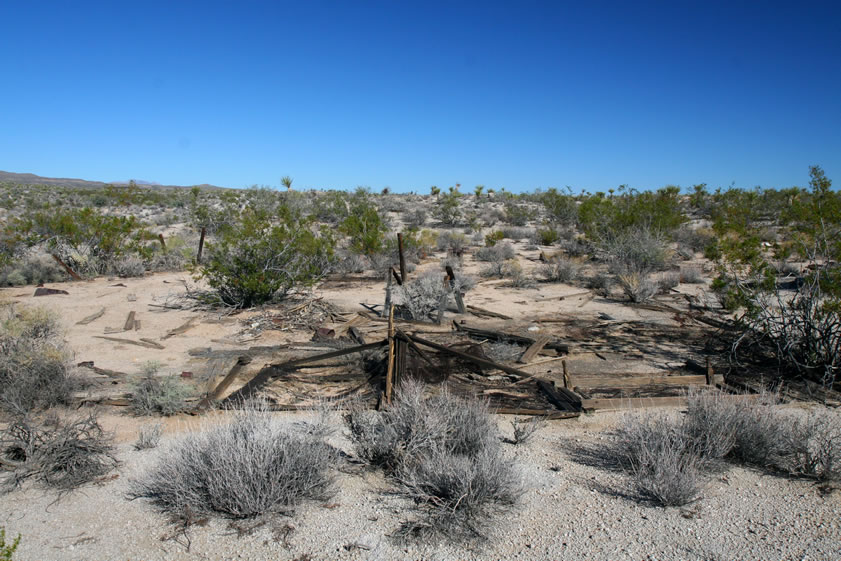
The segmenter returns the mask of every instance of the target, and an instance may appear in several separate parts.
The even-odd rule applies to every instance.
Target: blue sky
[[[841,186],[841,2],[670,2],[163,2],[3,2],[0,6],[0,170],[107,181],[137,179],[184,185],[210,183],[223,186],[278,185],[283,174],[292,176],[296,188],[350,188],[360,185],[427,192],[430,185],[477,185],[519,191],[552,186],[601,191],[624,183],[639,189],[678,185],[789,187],[808,183],[808,165],[818,164]]]

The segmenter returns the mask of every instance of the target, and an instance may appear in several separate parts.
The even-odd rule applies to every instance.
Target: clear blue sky
[[[464,192],[477,184],[517,191],[552,186],[600,191],[623,183],[639,189],[695,184],[778,187],[807,184],[809,164],[819,164],[841,186],[841,2],[624,1],[618,2],[231,2],[57,2],[10,0],[0,3],[0,170],[108,181],[136,179],[183,185],[210,183],[223,186],[276,185],[288,173],[298,188],[350,188],[360,185],[404,191],[462,183]]]

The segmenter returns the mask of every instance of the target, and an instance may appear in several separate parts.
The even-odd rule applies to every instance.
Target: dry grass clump
[[[140,428],[138,432],[138,440],[133,444],[134,449],[139,451],[156,448],[159,444],[162,431],[162,423],[156,423],[151,425],[147,425]]]
[[[688,266],[680,268],[680,282],[687,284],[704,284],[704,277],[703,272],[700,267]]]
[[[486,356],[493,361],[503,363],[513,361],[522,355],[524,350],[520,345],[503,341],[491,341],[482,346]]]
[[[18,310],[11,306],[5,306],[0,311],[0,410],[13,414],[22,415],[34,410],[69,403],[75,384],[70,373],[70,357],[61,337],[61,328],[57,317],[46,310],[38,308],[26,308]]]
[[[152,470],[131,483],[131,497],[150,499],[158,508],[177,519],[186,519],[196,515],[218,514],[234,518],[248,518],[270,513],[291,514],[296,506],[306,500],[325,500],[331,495],[335,468],[338,462],[338,453],[321,439],[308,432],[284,425],[272,418],[266,406],[258,401],[243,404],[243,409],[235,412],[232,421],[223,425],[207,426],[182,438],[171,446]]]
[[[485,526],[507,506],[513,505],[522,492],[520,478],[512,462],[502,456],[498,430],[484,402],[459,398],[444,390],[432,397],[424,397],[422,384],[407,379],[395,395],[393,403],[382,412],[353,409],[345,417],[357,454],[370,464],[383,468],[396,485],[398,494],[413,500],[420,513],[418,518],[405,522],[395,534],[399,537],[448,537],[452,539],[471,539],[484,535]]]
[[[562,258],[555,258],[550,261],[541,265],[538,270],[539,275],[547,282],[560,283],[568,283],[573,281],[578,276],[579,270],[578,264],[570,260]]]
[[[73,419],[54,419],[50,422],[38,423],[27,418],[20,418],[11,423],[0,435],[0,464],[11,469],[4,479],[4,488],[11,489],[27,479],[32,478],[49,487],[67,491],[88,483],[108,473],[117,465],[111,435],[105,432],[98,422],[95,413]]]
[[[625,294],[632,302],[641,303],[649,300],[658,293],[659,288],[657,283],[650,278],[647,274],[636,272],[629,272],[617,275],[617,280],[619,285]]]
[[[111,268],[114,274],[120,277],[126,278],[135,277],[141,277],[145,275],[146,267],[144,260],[138,256],[132,255],[128,255],[116,260],[111,264]]]
[[[682,419],[661,415],[629,415],[618,431],[613,453],[619,457],[621,465],[632,474],[634,487],[641,496],[665,506],[679,506],[695,500],[700,495],[705,472],[719,465],[721,460],[750,465],[775,472],[826,480],[837,480],[841,475],[841,414],[824,407],[817,407],[808,413],[783,410],[775,406],[774,395],[761,395],[749,401],[738,401],[718,392],[689,392],[687,415]]]
[[[512,437],[508,442],[517,445],[527,443],[532,437],[546,422],[546,417],[533,416],[526,419],[516,419],[510,422],[513,430]]]

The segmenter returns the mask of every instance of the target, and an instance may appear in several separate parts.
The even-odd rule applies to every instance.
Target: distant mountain
[[[106,182],[92,181],[70,178],[52,178],[44,177],[29,173],[19,173],[0,171],[0,182],[4,182],[20,184],[43,185],[51,185],[76,188],[88,188],[92,189],[105,187]],[[191,186],[162,185],[158,183],[140,180],[135,180],[135,183],[139,186],[155,189],[162,189],[188,187],[193,187]],[[203,189],[223,189],[225,188],[207,184],[202,184],[197,186]],[[128,185],[128,180],[109,183],[113,185]]]

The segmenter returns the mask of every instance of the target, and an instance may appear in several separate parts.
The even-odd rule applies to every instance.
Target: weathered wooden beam
[[[388,340],[384,339],[377,342],[359,346],[347,348],[281,363],[269,365],[263,368],[250,380],[241,388],[226,398],[224,402],[232,402],[238,400],[248,399],[261,387],[270,380],[279,376],[291,369],[301,365],[355,353],[379,348],[388,344]]]
[[[83,280],[81,276],[79,275],[62,260],[55,254],[51,254],[52,258],[75,280]]]
[[[125,322],[123,330],[126,331],[130,331],[134,329],[135,320],[136,312],[134,311],[130,311]]]
[[[139,341],[121,338],[102,336],[95,336],[93,337],[115,342],[122,343],[130,344],[143,347],[161,350],[165,348],[165,347],[154,341],[143,338]]]
[[[247,356],[240,356],[237,361],[222,381],[206,397],[201,400],[196,409],[203,409],[208,407],[221,398],[224,393],[230,386],[244,367],[251,362],[251,358]]]
[[[507,320],[511,320],[512,318],[503,314],[491,311],[477,306],[471,305],[467,305],[466,310],[471,312],[476,315],[492,317]]]
[[[527,364],[551,341],[552,337],[544,334],[538,337],[536,341],[528,348],[518,360],[519,363]]]
[[[77,325],[85,325],[90,323],[102,316],[106,310],[104,306],[100,310],[88,316],[77,322]]]
[[[537,386],[548,398],[550,402],[560,409],[566,411],[582,411],[581,400],[573,393],[568,390],[555,388],[553,384],[544,380],[537,380]]]
[[[398,233],[397,236],[398,244],[399,262],[401,282],[400,284],[407,282],[407,274],[404,253],[403,241],[403,237],[402,233]]]
[[[202,227],[201,229],[199,243],[198,247],[196,260],[197,264],[202,264],[202,257],[204,244],[206,233],[206,227]]]
[[[604,398],[586,399],[582,400],[582,405],[585,410],[609,411],[616,410],[639,409],[659,407],[685,407],[688,399],[684,396],[670,396],[668,397],[619,398]],[[728,395],[726,399],[731,399],[735,401],[749,401],[753,399],[757,399],[758,395]]]
[[[495,331],[476,328],[453,322],[455,329],[476,338],[510,342],[522,345],[531,345],[535,343],[537,339]],[[545,348],[553,349],[559,352],[568,353],[570,348],[568,344],[550,340],[545,346]]]
[[[426,346],[476,364],[488,368],[496,369],[522,378],[519,382],[536,377],[535,375],[513,367],[471,355],[434,342],[430,341],[414,336],[410,337],[407,335],[411,341],[421,345]]]
[[[392,400],[393,380],[394,364],[395,360],[394,321],[394,306],[391,306],[389,312],[388,339],[388,361],[386,377],[385,399],[386,403],[390,404]]]
[[[678,375],[674,376],[652,375],[608,376],[589,375],[585,376],[572,376],[569,383],[571,387],[578,387],[591,389],[598,388],[636,388],[646,386],[681,387],[686,386],[703,385],[707,384],[705,375]]]

